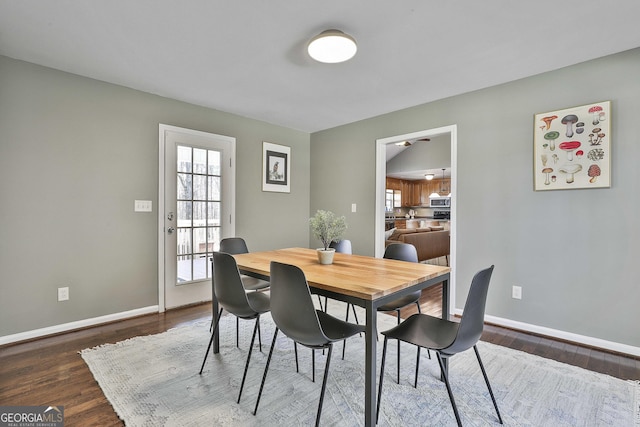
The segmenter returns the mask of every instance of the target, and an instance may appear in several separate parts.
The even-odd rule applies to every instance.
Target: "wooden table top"
[[[319,264],[315,249],[301,248],[288,248],[276,250],[234,255],[239,269],[263,275],[269,276],[271,261],[295,265],[302,269],[310,286],[367,300],[375,300],[408,287],[451,272],[449,267],[416,263],[364,256],[336,253],[333,265],[323,265]]]

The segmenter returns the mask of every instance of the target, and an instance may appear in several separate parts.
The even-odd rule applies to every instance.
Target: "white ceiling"
[[[640,1],[564,0],[540,0],[522,3],[511,0],[466,0],[452,1],[406,0],[326,0],[322,1],[262,0],[0,0],[0,54],[166,97],[233,113],[306,132],[313,132],[559,68],[640,46],[637,20],[640,15]],[[323,30],[335,27],[353,36],[360,46],[356,58],[344,64],[321,64],[309,59],[305,50],[308,40]]]

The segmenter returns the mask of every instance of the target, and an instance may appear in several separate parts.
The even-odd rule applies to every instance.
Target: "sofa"
[[[450,231],[443,229],[445,227],[432,227],[408,229],[395,229],[391,232],[386,240],[386,245],[397,243],[407,243],[415,246],[418,254],[418,259],[420,262],[441,257],[446,257],[447,266],[449,264],[450,244]]]

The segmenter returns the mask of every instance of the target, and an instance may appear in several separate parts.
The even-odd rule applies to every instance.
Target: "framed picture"
[[[566,109],[537,114],[534,118],[534,191],[569,189],[606,188],[611,186],[611,118],[610,100]]]
[[[263,156],[262,179],[262,190],[274,192],[290,192],[290,172],[291,164],[290,147],[267,142],[263,142]]]

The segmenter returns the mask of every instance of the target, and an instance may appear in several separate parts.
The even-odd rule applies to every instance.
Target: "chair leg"
[[[239,348],[239,319],[240,318],[236,317],[236,347]]]
[[[476,345],[473,346],[474,350],[482,372],[488,389],[490,393],[491,398],[499,420],[500,424],[504,424],[503,423],[497,404],[492,389],[490,385],[489,380],[480,357],[479,352]]]
[[[294,340],[294,349],[296,365],[296,372],[299,373],[298,353],[297,347],[297,344]]]
[[[248,353],[244,371],[240,389],[238,398],[237,402],[239,405],[241,397],[246,378],[251,357],[252,353],[253,346],[255,341],[256,334],[259,329],[259,315],[256,320]]]
[[[329,344],[328,354],[326,360],[323,381],[318,409],[317,414],[315,426],[318,427],[319,425],[323,403],[328,375],[331,358],[333,346],[333,344]]]
[[[262,352],[261,334],[260,325],[259,327],[260,316],[258,316],[256,321],[257,323],[257,331],[258,335],[259,347],[260,352]]]
[[[401,342],[402,341],[398,340],[397,361],[397,384],[401,383],[400,382],[400,361],[401,363],[400,350]],[[396,310],[397,314],[397,324],[400,324],[401,322],[400,314],[400,310]]]
[[[454,412],[457,421],[458,427],[462,427],[461,421],[455,401],[450,386],[448,379],[448,375],[444,366],[442,355],[438,351],[436,354],[440,367],[442,376],[443,376],[447,390]]]
[[[378,423],[381,400],[382,389],[384,370],[386,357],[387,343],[387,338],[385,337],[383,348],[383,353],[381,363],[381,367],[379,385],[377,405],[376,414],[376,424]]]
[[[199,374],[202,374],[205,363],[217,332],[220,319],[223,310],[224,309],[220,308],[215,325],[211,334],[211,336],[205,355]]]
[[[420,351],[421,347],[419,346],[417,346],[417,353],[416,368],[415,373],[414,388],[417,388],[418,377],[419,369]]]
[[[311,349],[312,353],[312,382],[315,382],[315,350],[313,349]]]
[[[266,379],[268,370],[272,355],[275,345],[279,329],[276,327],[274,333],[270,350],[266,364],[257,399],[253,414],[254,416],[256,415],[260,399]]]
[[[346,308],[346,312],[345,321],[348,322],[349,320],[349,309],[351,304],[347,303]],[[343,341],[342,359],[343,361],[345,357],[346,343],[346,339],[344,340]],[[354,313],[355,315],[355,310]]]

